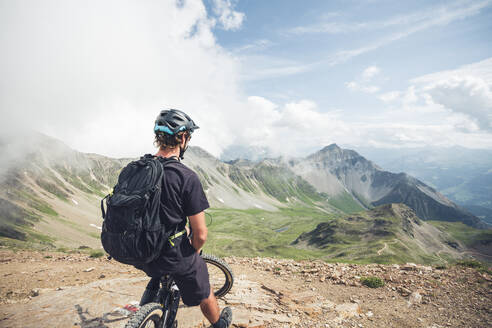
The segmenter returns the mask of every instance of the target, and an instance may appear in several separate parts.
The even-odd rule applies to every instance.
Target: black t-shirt
[[[208,208],[209,204],[200,181],[196,173],[180,162],[173,162],[166,164],[164,173],[161,200],[161,216],[165,221],[166,229],[177,229],[177,231],[183,230],[187,222],[187,217],[194,215]]]
[[[164,173],[161,198],[161,217],[168,231],[182,231],[186,225],[188,216],[194,215],[208,208],[209,204],[208,202],[197,174],[180,162],[175,161],[166,164]],[[136,268],[144,270],[150,276],[155,277],[159,277],[166,273],[172,274],[177,273],[183,274],[191,271],[196,270],[198,254],[186,236],[183,235],[173,240],[174,246],[167,242],[163,249],[159,258],[152,262]]]

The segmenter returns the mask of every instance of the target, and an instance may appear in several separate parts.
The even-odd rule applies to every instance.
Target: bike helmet
[[[162,110],[156,119],[155,123],[154,132],[163,132],[170,135],[174,135],[182,131],[189,131],[191,134],[194,130],[199,128],[189,116],[185,113],[179,110],[175,109],[169,109],[167,110]]]

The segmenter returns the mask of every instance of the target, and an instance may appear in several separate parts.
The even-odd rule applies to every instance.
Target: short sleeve
[[[184,215],[189,216],[194,215],[209,208],[209,204],[205,194],[201,183],[197,175],[193,172],[188,178],[185,183],[183,190],[183,195]]]

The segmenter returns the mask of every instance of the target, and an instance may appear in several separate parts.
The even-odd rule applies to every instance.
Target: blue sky
[[[410,79],[430,73],[451,69],[489,58],[492,53],[492,9],[489,2],[415,1],[247,1],[237,1],[235,10],[245,14],[244,22],[238,30],[217,29],[216,34],[218,43],[236,55],[243,58],[247,65],[244,71],[255,70],[257,63],[262,68],[262,61],[273,65],[279,71],[267,77],[248,77],[244,85],[246,92],[282,102],[286,99],[293,101],[299,98],[313,99],[324,109],[338,108],[353,111],[375,110],[382,105],[375,97],[357,94],[346,87],[346,83],[355,80],[366,67],[375,66],[381,70],[376,82],[382,92],[406,88]],[[332,63],[339,53],[373,46],[382,43],[374,49],[348,59],[341,58],[339,63]],[[284,75],[281,69],[298,67],[300,72]],[[400,34],[409,34],[393,41],[384,41]],[[440,19],[439,15],[452,17]]]
[[[269,148],[282,155],[305,155],[334,142],[343,146],[389,148],[437,146],[444,147],[492,148],[492,0],[430,1],[345,1],[159,0],[144,2],[129,0],[108,0],[86,3],[75,1],[36,0],[16,1],[0,0],[0,109],[2,116],[2,131],[16,132],[19,126],[36,129],[61,139],[75,149],[115,156],[133,156],[152,151],[152,127],[156,114],[164,107],[178,108],[188,112],[201,127],[192,141],[217,156],[225,149],[237,145]]]

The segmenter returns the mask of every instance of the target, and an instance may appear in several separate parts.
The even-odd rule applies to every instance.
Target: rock
[[[364,314],[369,318],[374,316],[373,312],[371,311],[369,311]]]
[[[273,289],[263,284],[261,286],[262,290],[263,289],[275,295],[281,294]]]
[[[321,314],[321,309],[315,306],[306,306],[301,308],[301,310],[307,315],[311,317],[315,317]]]
[[[39,289],[32,289],[29,294],[29,296],[34,297],[39,296],[39,291],[40,293]]]
[[[417,265],[413,263],[407,263],[401,267],[401,270],[410,271],[416,270],[417,269]]]
[[[328,309],[332,309],[336,307],[335,303],[332,302],[328,300],[326,300],[321,304],[321,308],[326,310]]]
[[[419,292],[414,292],[410,294],[408,302],[408,306],[410,306],[414,304],[420,304],[422,301],[422,297]]]
[[[434,271],[432,270],[434,269],[430,266],[425,266],[422,265],[418,266],[419,269],[423,271],[430,272]]]
[[[352,317],[357,316],[361,313],[361,310],[359,304],[355,303],[342,303],[344,304],[340,304],[335,307],[335,311],[338,312],[339,315],[344,318],[348,318]]]
[[[106,277],[104,274],[102,274],[97,278],[102,279]]]
[[[88,268],[82,271],[85,272],[90,272],[94,270],[95,268],[96,267],[92,267]]]
[[[342,274],[338,271],[334,271],[331,276],[331,277],[333,280],[337,280],[340,279],[341,275]]]
[[[399,286],[396,288],[399,293],[403,296],[409,296],[411,293],[412,292],[408,289],[402,286]]]

